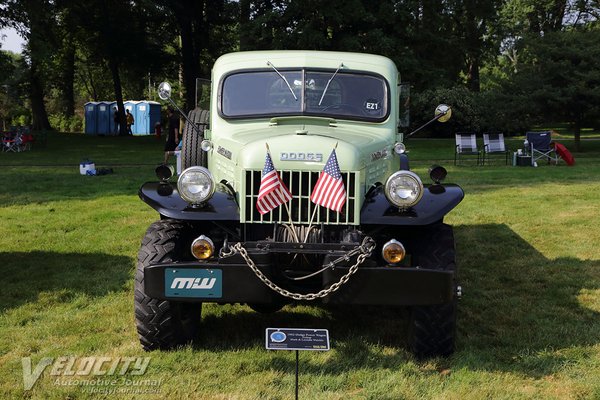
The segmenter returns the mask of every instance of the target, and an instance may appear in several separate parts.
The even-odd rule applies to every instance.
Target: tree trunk
[[[248,50],[250,41],[248,29],[249,29],[250,17],[250,0],[240,0],[240,4],[239,35],[240,51]]]
[[[563,21],[565,14],[567,4],[567,0],[555,0],[551,10],[550,21],[550,29],[557,32],[561,30],[563,26]]]
[[[49,122],[44,100],[44,92],[43,87],[38,76],[37,65],[32,56],[30,70],[30,96],[32,116],[32,130],[48,130],[52,129]]]
[[[574,142],[575,152],[579,153],[581,149],[581,125],[582,127],[581,121],[578,120],[574,125]]]
[[[119,135],[123,136],[127,135],[126,122],[125,110],[123,102],[123,96],[118,63],[114,58],[109,61],[109,67],[113,80],[115,94],[115,98],[117,102],[118,113],[120,117],[119,130]]]
[[[467,76],[467,86],[471,91],[476,92],[480,92],[480,70],[479,55],[472,54],[469,58],[469,62]]]
[[[173,3],[172,8],[179,26],[179,30],[181,42],[181,66],[183,74],[184,104],[184,111],[195,107],[195,82],[197,77],[199,77],[199,63],[200,45],[198,36],[202,33],[198,27],[203,25],[202,16],[203,2],[199,1],[188,1],[184,0]]]
[[[181,41],[182,63],[182,70],[184,89],[184,110],[188,110],[194,107],[195,91],[195,79],[198,74],[198,70],[194,61],[193,36],[192,32],[191,21],[187,21],[181,28]]]
[[[44,100],[45,89],[44,82],[44,77],[40,69],[41,64],[39,61],[45,59],[48,45],[47,38],[45,35],[45,23],[40,14],[43,13],[43,4],[35,1],[22,2],[27,15],[29,27],[28,42],[27,44],[30,64],[29,73],[29,93],[31,105],[33,130],[47,130],[52,129],[49,122]]]
[[[483,44],[482,31],[484,27],[484,22],[478,14],[476,10],[477,4],[470,1],[465,3],[465,20],[464,25],[466,54],[467,58],[467,86],[472,92],[480,92],[480,62]]]
[[[87,67],[80,67],[79,80],[85,85],[85,90],[94,103],[98,101],[98,96],[94,81],[92,74]]]
[[[66,44],[62,75],[61,90],[62,94],[63,112],[65,116],[73,116],[75,107],[74,92],[75,68],[75,48],[71,39],[69,38]]]

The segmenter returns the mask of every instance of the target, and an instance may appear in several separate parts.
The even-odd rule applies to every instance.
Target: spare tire
[[[198,108],[196,108],[188,113],[188,119],[194,124],[192,125],[186,121],[183,131],[181,155],[182,167],[182,171],[192,166],[202,166],[206,167],[207,162],[206,153],[201,150],[201,143],[204,139],[204,132],[209,120],[209,111]]]

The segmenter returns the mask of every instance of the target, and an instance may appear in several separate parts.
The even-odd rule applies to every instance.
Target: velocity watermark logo
[[[22,361],[24,390],[31,390],[44,372],[49,368],[49,374],[53,379],[53,385],[58,386],[71,386],[94,387],[98,389],[97,393],[112,393],[120,391],[107,389],[121,386],[158,387],[163,382],[159,380],[139,379],[134,378],[145,374],[152,357],[61,357],[53,358],[47,357],[43,358],[34,366],[30,357],[23,357]]]

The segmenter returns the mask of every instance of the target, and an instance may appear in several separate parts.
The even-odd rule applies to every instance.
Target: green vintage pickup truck
[[[218,58],[212,70],[210,106],[192,110],[186,117],[182,151],[183,169],[176,182],[169,168],[159,166],[157,182],[147,182],[139,189],[140,198],[159,213],[160,219],[148,228],[140,249],[135,284],[135,316],[140,340],[144,349],[169,348],[192,340],[201,327],[201,303],[245,303],[258,312],[276,312],[290,302],[319,302],[324,304],[406,306],[410,309],[409,346],[419,358],[451,354],[454,350],[456,306],[461,287],[457,286],[453,229],[442,220],[464,197],[460,186],[442,183],[447,171],[437,165],[431,169],[427,185],[410,168],[403,140],[404,102],[397,68],[389,58],[368,54],[308,51],[259,51],[228,54]],[[450,107],[439,105],[432,121],[446,121],[451,115]],[[162,99],[170,101],[170,86],[164,82],[158,90]]]

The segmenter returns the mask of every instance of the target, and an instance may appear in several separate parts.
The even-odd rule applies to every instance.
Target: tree
[[[45,0],[5,0],[0,3],[6,25],[13,27],[27,40],[27,47],[25,55],[29,65],[29,98],[32,115],[32,121],[33,129],[40,130],[51,129],[46,109],[44,95],[45,97],[47,70],[47,63],[51,56],[52,47],[49,43],[52,21],[47,15],[53,15],[52,4]]]
[[[580,133],[585,124],[592,124],[600,118],[600,71],[597,66],[600,55],[600,30],[570,30],[565,32],[550,32],[541,37],[529,37],[524,41],[523,62],[518,72],[514,77],[512,86],[516,95],[528,98],[539,113],[554,122],[570,122],[574,130],[576,152],[580,150]]]
[[[64,0],[57,4],[68,18],[66,22],[73,30],[77,43],[85,48],[84,52],[88,62],[107,68],[112,80],[114,95],[121,118],[119,135],[126,135],[125,109],[123,102],[123,87],[122,80],[123,72],[136,66],[147,65],[153,65],[160,57],[157,53],[157,47],[153,41],[145,23],[149,18],[147,13],[157,10],[154,6],[145,2],[125,2],[114,0],[92,0],[85,2],[68,2]],[[145,79],[146,72],[135,78],[141,80]]]
[[[479,92],[481,88],[480,74],[480,70],[486,57],[497,54],[499,44],[498,39],[494,34],[494,29],[497,23],[498,9],[500,1],[496,0],[481,1],[473,0],[459,0],[455,3],[456,27],[461,33],[461,40],[460,47],[464,49],[465,66],[464,70],[466,85],[471,91]]]
[[[181,68],[184,97],[184,109],[191,109],[195,107],[195,100],[196,78],[204,77],[208,78],[210,74],[210,68],[217,57],[225,52],[234,50],[234,36],[231,31],[239,19],[239,14],[237,2],[230,0],[173,0],[164,2],[163,7],[170,11],[179,33],[180,41],[180,50]]]

